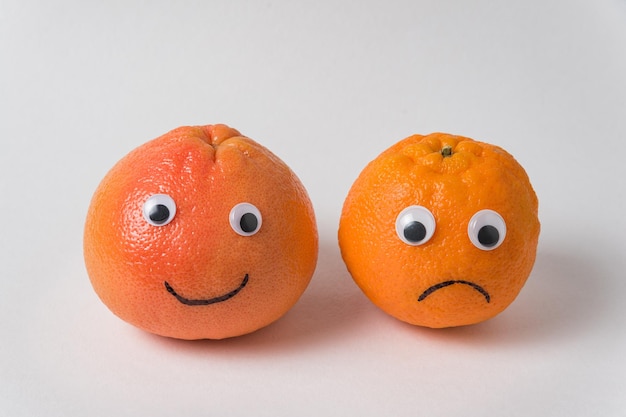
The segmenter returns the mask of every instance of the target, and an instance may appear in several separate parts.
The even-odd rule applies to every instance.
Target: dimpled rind
[[[246,334],[272,323],[293,306],[307,286],[315,269],[318,249],[318,236],[312,204],[303,185],[288,166],[266,148],[225,125],[209,125],[178,128],[133,150],[110,170],[95,191],[87,215],[84,236],[84,256],[89,277],[98,296],[110,310],[124,320],[140,328],[160,335],[183,339],[218,339]],[[167,194],[176,202],[177,214],[169,224],[158,228],[149,224],[142,215],[142,205],[149,196],[158,193]],[[263,225],[253,236],[240,236],[230,227],[229,211],[240,202],[253,203],[263,214]],[[202,300],[224,300],[203,306]],[[189,306],[180,300],[195,300]]]
[[[496,146],[464,137],[440,133],[428,135],[413,135],[393,145],[366,166],[351,187],[343,206],[338,235],[342,258],[355,282],[373,303],[392,316],[412,324],[434,328],[458,326],[481,322],[502,312],[518,295],[533,267],[540,229],[537,198],[524,169],[510,154]],[[394,226],[398,212],[411,205],[422,205],[432,212],[436,221],[436,231],[428,242],[419,246],[410,246],[400,240]],[[473,215],[484,208],[496,211],[506,220],[507,234],[501,245],[492,251],[482,250],[473,245],[468,236],[468,223]]]

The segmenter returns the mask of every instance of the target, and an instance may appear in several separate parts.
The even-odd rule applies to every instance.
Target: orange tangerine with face
[[[318,238],[313,208],[305,188],[288,166],[266,148],[224,124],[178,128],[135,149],[117,163],[106,175],[95,192],[88,211],[84,233],[84,257],[89,277],[97,294],[110,310],[124,320],[149,332],[180,339],[220,339],[249,333],[270,324],[286,313],[297,301],[307,286],[315,269],[318,250]]]
[[[415,135],[398,142],[367,165],[352,186],[343,206],[338,236],[343,259],[354,280],[371,301],[390,315],[411,324],[436,328],[474,324],[495,316],[512,303],[525,283],[533,267],[540,229],[537,198],[525,170],[510,154],[497,146],[454,135],[437,133],[426,136]]]

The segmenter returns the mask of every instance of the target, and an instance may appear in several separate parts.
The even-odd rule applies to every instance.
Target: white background
[[[259,416],[382,415],[617,416],[626,414],[626,268],[624,156],[626,133],[626,1],[308,1],[180,1],[0,1],[0,416]],[[150,335],[131,327],[111,314],[92,291],[82,261],[82,228],[91,194],[108,169],[131,149],[180,125],[227,123],[273,150],[301,177],[315,205],[321,240],[319,265],[310,285],[296,306],[276,323],[251,335],[222,341],[183,342]],[[432,331],[401,323],[375,308],[354,285],[339,256],[336,234],[341,206],[349,187],[365,164],[387,147],[410,134],[436,131],[465,135],[505,147],[525,166],[539,197],[542,231],[535,269],[517,300],[501,316],[476,326]]]

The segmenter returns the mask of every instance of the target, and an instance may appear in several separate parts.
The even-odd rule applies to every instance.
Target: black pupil
[[[150,220],[157,224],[163,223],[167,221],[170,215],[170,211],[165,205],[161,204],[156,204],[150,209],[149,216]]]
[[[255,231],[258,225],[258,220],[256,216],[254,214],[250,213],[246,213],[241,217],[240,222],[240,226],[243,232],[250,233],[254,231]]]
[[[487,247],[491,247],[497,244],[499,240],[499,233],[496,227],[490,225],[486,225],[481,227],[478,233],[478,241],[483,245]]]
[[[404,236],[408,241],[413,242],[420,242],[425,238],[426,234],[426,229],[424,225],[420,222],[416,221],[412,221],[404,227]]]

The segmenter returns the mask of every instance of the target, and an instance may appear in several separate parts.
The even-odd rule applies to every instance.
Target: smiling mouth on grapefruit
[[[184,297],[177,293],[170,284],[165,280],[164,285],[167,291],[174,296],[177,300],[183,304],[191,306],[204,306],[213,304],[225,301],[233,297],[239,293],[247,284],[249,280],[249,275],[246,273],[240,285],[235,289],[223,295],[207,299],[192,299]]]

